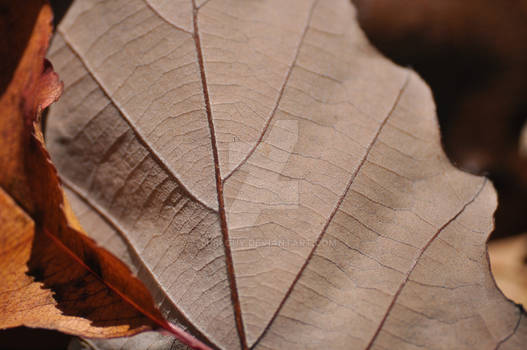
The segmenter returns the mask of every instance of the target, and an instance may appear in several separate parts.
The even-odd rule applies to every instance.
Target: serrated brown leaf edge
[[[9,82],[0,100],[0,329],[22,326],[47,328],[85,337],[108,337],[129,336],[145,330],[163,329],[194,349],[211,349],[183,330],[165,320],[155,306],[148,290],[129,270],[123,263],[83,233],[67,204],[57,172],[45,147],[40,125],[41,111],[59,98],[64,86],[48,61],[44,59],[52,31],[52,12],[47,2],[40,0],[20,3],[2,0],[0,4],[6,15],[2,16],[2,28],[7,29],[6,35],[16,37],[9,42],[20,42],[21,27],[31,24],[33,28],[25,46],[3,48],[2,53],[20,54],[20,59],[11,78],[9,68],[1,72]]]

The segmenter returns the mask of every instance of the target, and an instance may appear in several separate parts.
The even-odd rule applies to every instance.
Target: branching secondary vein
[[[410,269],[405,278],[399,287],[392,300],[385,314],[368,345],[365,350],[370,350],[381,331],[388,317],[404,287],[407,283],[412,273],[415,269],[418,263],[425,252],[432,243],[440,234],[447,227],[453,222],[465,211],[467,207],[475,201],[479,196],[485,187],[488,180],[486,178],[482,184],[480,188],[476,193],[471,200],[466,203],[455,215],[442,226],[439,229],[430,239],[422,249],[412,265]]]
[[[297,275],[270,321],[262,333],[253,346],[253,349],[264,336],[280,312],[285,303],[292,292],[296,284],[313,256],[316,249],[321,241],[329,226],[345,198],[362,167],[365,163],[373,147],[376,143],[384,127],[395,110],[399,103],[410,81],[410,73],[407,73],[406,79],[397,96],[391,109],[377,130],[377,131],[369,145],[359,165],[356,170],[351,176],[346,188],[325,224],[318,238],[304,264]]]

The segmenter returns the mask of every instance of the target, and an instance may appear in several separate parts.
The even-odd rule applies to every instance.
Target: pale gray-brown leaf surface
[[[62,100],[51,110],[47,132],[49,148],[67,187],[71,202],[87,232],[125,261],[147,285],[165,316],[219,349],[297,349],[520,349],[526,338],[525,315],[499,292],[490,276],[485,243],[491,229],[497,198],[490,182],[455,169],[443,153],[431,93],[419,77],[382,57],[368,42],[355,20],[355,11],[349,0],[76,0],[60,26],[48,55],[67,86]],[[101,349],[170,349],[174,342],[144,333],[127,341],[99,342]]]

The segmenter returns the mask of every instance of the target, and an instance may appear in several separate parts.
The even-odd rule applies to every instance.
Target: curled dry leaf
[[[3,93],[0,100],[0,223],[0,329],[21,326],[48,328],[90,337],[110,337],[130,335],[142,331],[161,327],[175,333],[180,332],[166,322],[154,305],[151,295],[139,280],[132,276],[128,268],[110,253],[96,245],[93,240],[81,232],[73,217],[66,212],[63,192],[55,169],[44,146],[40,126],[41,111],[57,99],[62,92],[63,86],[50,64],[44,60],[52,29],[52,12],[45,1],[22,2],[2,1],[2,29],[8,30],[1,37],[10,37],[6,45],[17,44],[2,48],[8,55],[19,56],[19,62],[3,61],[2,73]],[[180,337],[199,348],[208,348],[182,332]],[[25,47],[19,43],[25,40]]]
[[[66,181],[72,204],[88,231],[122,258],[148,286],[165,318],[191,327],[196,334],[221,349],[417,349],[520,349],[527,336],[527,321],[520,309],[498,291],[489,272],[486,246],[497,198],[490,182],[455,169],[443,153],[432,98],[426,85],[411,71],[395,66],[371,47],[356,22],[354,8],[348,0],[270,0],[262,1],[228,0],[193,1],[133,0],[76,0],[60,26],[49,55],[65,80],[65,95],[51,111],[48,131],[50,151]],[[154,340],[138,338],[117,345],[126,349],[153,347]],[[115,349],[115,343],[97,342],[101,349]]]

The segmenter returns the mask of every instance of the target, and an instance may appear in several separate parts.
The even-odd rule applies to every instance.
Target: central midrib
[[[206,111],[210,132],[216,182],[218,205],[218,211],[220,218],[221,228],[224,248],[225,252],[227,272],[231,288],[231,297],[234,309],[236,325],[242,349],[247,350],[248,348],[243,322],[240,303],[234,270],[232,255],[230,247],[223,192],[223,185],[219,163],[219,154],[217,146],[215,131],[205,71],[198,25],[198,8],[195,0],[192,0],[193,6],[193,12],[194,38],[202,83],[203,92]]]

